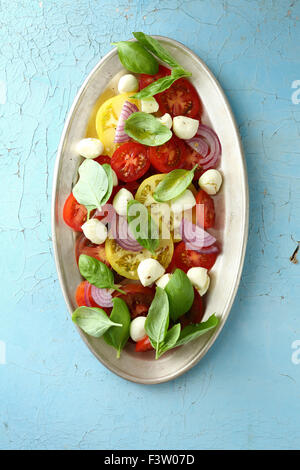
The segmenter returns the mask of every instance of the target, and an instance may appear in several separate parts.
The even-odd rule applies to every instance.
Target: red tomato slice
[[[77,239],[75,245],[75,252],[76,262],[78,263],[79,256],[82,254],[86,254],[87,255],[95,258],[104,263],[108,266],[110,266],[109,262],[107,260],[105,252],[105,243],[98,245],[93,244],[90,240],[86,238],[84,234],[81,234]]]
[[[169,265],[166,269],[166,273],[173,273],[176,268],[174,256],[174,252],[173,255],[173,256],[171,261]]]
[[[87,216],[87,210],[84,205],[79,204],[73,195],[71,192],[65,202],[63,210],[63,218],[66,224],[71,227],[75,231],[82,231],[81,227],[86,220]]]
[[[144,88],[154,82],[163,77],[171,74],[171,70],[166,67],[162,66],[164,65],[159,65],[158,73],[154,75],[142,74],[140,74],[139,84],[139,88],[140,90]]]
[[[203,226],[204,229],[207,229],[213,227],[215,222],[215,213],[214,202],[212,198],[204,191],[200,190],[196,197],[196,201],[197,207],[196,205],[197,224]],[[203,208],[197,205],[203,205]]]
[[[204,313],[204,307],[202,298],[196,289],[194,289],[194,301],[191,308],[187,313],[180,317],[180,321],[182,328],[190,324],[195,324],[200,323],[203,317]]]
[[[162,145],[154,147],[150,147],[149,156],[151,163],[155,169],[162,173],[166,173],[178,168],[181,168],[185,160],[185,146],[182,140],[173,135],[173,136],[169,141]]]
[[[112,156],[111,161],[111,166],[116,173],[119,179],[125,182],[131,182],[136,180],[143,176],[148,170],[150,166],[150,161],[148,157],[148,151],[147,147],[141,144],[133,142],[129,142],[122,145],[116,150]]]
[[[204,171],[199,163],[199,159],[200,160],[202,156],[188,145],[185,142],[185,157],[184,162],[182,166],[182,168],[189,170],[190,170],[195,167],[196,163],[197,164],[199,165],[194,174],[194,179],[198,180]]]
[[[117,292],[116,292],[114,296],[119,297],[125,301],[130,311],[131,315],[131,320],[139,316],[147,316],[148,310],[150,306],[155,294],[155,290],[149,287],[145,287],[140,284],[127,284],[121,286],[121,289],[125,291],[127,295],[123,295]]]
[[[102,164],[107,163],[105,164],[110,164],[111,162],[111,158],[109,156],[105,155],[101,155],[94,159],[94,161],[95,161],[102,165]]]
[[[85,301],[84,292],[85,286],[88,282],[86,281],[84,281],[80,283],[77,288],[76,291],[75,297],[77,305],[80,306],[85,306]]]
[[[136,343],[136,352],[144,352],[148,351],[153,350],[153,348],[150,341],[148,336],[144,336],[146,337]]]
[[[120,189],[124,188],[131,192],[134,196],[137,190],[140,185],[140,182],[136,181],[133,181],[125,184],[118,184],[113,190],[113,197]],[[147,176],[145,175],[144,177],[146,178]]]
[[[196,251],[192,250],[187,250],[184,242],[180,242],[175,249],[174,254],[174,259],[176,267],[186,272],[193,267],[203,267],[209,270],[212,268],[217,258],[219,251],[215,253],[200,253]]]
[[[159,108],[162,113],[169,113],[172,117],[181,115],[193,118],[197,117],[198,120],[201,109],[201,104],[199,96],[193,85],[185,78],[182,78],[177,80],[166,90],[156,95],[155,98],[159,104]]]

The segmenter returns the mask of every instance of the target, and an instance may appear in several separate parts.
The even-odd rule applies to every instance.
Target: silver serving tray
[[[156,36],[183,67],[192,72],[192,82],[200,94],[205,110],[204,122],[212,126],[219,136],[222,146],[221,170],[224,180],[221,190],[215,198],[216,212],[216,229],[210,231],[222,243],[222,252],[211,272],[211,285],[206,298],[206,312],[204,320],[214,312],[221,318],[219,326],[212,334],[208,334],[184,346],[169,352],[156,361],[152,352],[136,354],[132,344],[128,344],[122,353],[121,358],[117,359],[114,349],[107,345],[104,340],[90,337],[78,329],[80,335],[95,356],[111,371],[128,380],[145,384],[156,384],[174,379],[194,366],[206,353],[213,344],[220,333],[227,319],[239,285],[245,254],[248,231],[248,188],[245,162],[238,130],[232,111],[221,87],[207,66],[189,49],[177,41],[164,37]],[[75,236],[71,229],[66,226],[62,218],[63,205],[76,179],[80,158],[75,149],[75,144],[86,135],[87,126],[90,116],[99,97],[105,90],[114,88],[120,75],[126,73],[119,61],[116,49],[112,49],[97,65],[91,72],[83,84],[74,101],[66,121],[60,142],[54,172],[52,211],[52,222],[54,253],[59,280],[64,297],[70,313],[76,308],[75,297],[76,287],[81,280],[74,256],[74,248]]]

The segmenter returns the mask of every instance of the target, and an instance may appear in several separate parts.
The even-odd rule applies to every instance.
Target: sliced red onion
[[[182,239],[186,244],[187,249],[198,251],[203,248],[211,246],[212,244],[216,242],[216,239],[202,228],[194,224],[188,220],[183,218],[180,224],[180,232]]]
[[[136,105],[128,101],[125,101],[124,105],[123,105],[117,125],[114,142],[117,143],[121,143],[125,142],[129,140],[129,136],[125,133],[124,126],[125,128],[125,122],[132,113],[137,112],[138,112],[138,109]]]
[[[199,137],[193,137],[193,138],[186,140],[187,144],[194,150],[202,156],[201,158],[206,156],[207,155],[209,151],[209,147],[206,141]]]
[[[196,251],[201,254],[208,254],[215,253],[219,253],[219,250],[217,246],[215,245],[211,245],[210,247],[200,248],[196,248],[191,245],[188,243],[185,244],[187,250],[191,250]]]
[[[133,251],[139,251],[143,248],[135,239],[131,231],[125,218],[123,217],[118,217],[115,221],[112,226],[112,234],[114,238],[120,246],[126,250]]]
[[[206,164],[202,164],[203,171],[204,170],[206,170],[211,168],[215,168],[215,165],[216,167],[219,159],[219,158],[217,154],[215,154],[213,158],[207,163]]]
[[[186,141],[192,148],[200,154],[199,162],[204,170],[214,167],[217,163],[221,155],[222,150],[220,141],[216,133],[209,127],[200,123],[195,137]],[[204,144],[200,142],[204,142]]]
[[[84,288],[84,298],[85,304],[87,307],[91,307],[92,306],[89,299],[89,293],[88,291],[91,285],[92,284],[88,284],[90,283],[86,281]]]
[[[98,288],[92,284],[91,289],[91,295],[94,301],[101,307],[113,307],[112,296],[111,290],[110,289]]]

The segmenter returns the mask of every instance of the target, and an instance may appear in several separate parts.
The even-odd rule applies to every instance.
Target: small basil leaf
[[[114,289],[123,294],[125,294],[125,292],[117,287],[114,283],[114,277],[112,272],[105,264],[93,257],[83,254],[81,254],[79,258],[78,266],[81,274],[89,283],[94,285],[99,288],[103,288]]]
[[[183,345],[201,336],[211,330],[215,328],[219,323],[219,319],[213,313],[206,322],[186,326],[182,331],[176,344],[176,347]]]
[[[173,199],[183,193],[188,186],[192,183],[194,177],[194,173],[198,165],[194,165],[196,166],[191,170],[176,169],[168,173],[158,185],[155,190],[153,195],[154,199],[158,202],[165,202]]]
[[[133,32],[133,36],[144,46],[151,52],[157,56],[160,59],[172,67],[181,67],[178,63],[161,44],[160,42],[150,36],[145,34],[142,32]]]
[[[89,282],[99,288],[112,288],[114,284],[114,277],[112,272],[105,264],[93,257],[83,254],[81,254],[79,258],[79,262],[78,264],[81,275]]]
[[[114,347],[117,351],[117,358],[119,358],[121,351],[127,342],[129,337],[130,325],[131,319],[129,311],[127,305],[123,299],[117,298],[113,298],[113,308],[110,317],[111,321],[115,322],[122,325],[121,328],[113,326],[104,336],[105,341],[110,345]]]
[[[151,343],[156,350],[156,357],[158,357],[159,349],[159,344],[164,340],[167,333],[168,328],[169,324],[169,304],[168,297],[164,289],[156,286],[156,293],[154,298],[150,306],[146,320],[145,325],[145,330],[149,338]]]
[[[128,223],[133,235],[139,244],[154,254],[156,249],[159,247],[159,232],[158,227],[151,217],[150,214],[145,206],[136,200],[133,200],[128,202],[127,209],[127,217]]]
[[[104,310],[98,308],[81,306],[74,311],[72,317],[73,322],[77,324],[83,331],[91,336],[98,338],[104,334],[112,327],[119,329],[123,325],[114,321],[108,317]]]
[[[190,73],[186,72],[182,69],[173,69],[170,75],[161,78],[152,83],[137,93],[130,98],[141,99],[145,99],[155,95],[162,92],[167,89],[178,79],[183,77],[187,77],[191,75]]]
[[[106,193],[108,188],[108,179],[104,168],[98,163],[90,159],[86,159],[79,167],[78,172],[80,177],[73,189],[73,194],[78,203],[85,205],[89,212],[93,209],[97,208],[101,210],[101,206],[103,197]]]
[[[168,294],[170,313],[170,317],[175,321],[190,309],[193,303],[194,299],[194,290],[192,285],[189,279],[185,273],[181,269],[176,269],[172,275],[168,283],[165,288],[165,292]]]
[[[102,166],[105,171],[107,177],[108,183],[108,187],[106,192],[102,199],[101,204],[104,205],[109,199],[112,193],[113,187],[113,175],[111,166],[108,164],[102,164]]]
[[[151,54],[138,42],[134,42],[120,41],[122,42],[112,43],[117,47],[119,58],[123,66],[128,70],[135,73],[143,73],[153,75],[158,72],[158,63],[154,56]]]
[[[175,347],[175,346],[180,335],[181,327],[180,323],[173,325],[173,327],[169,330],[168,330],[164,340],[159,346],[158,351],[158,358],[163,354],[169,350]]]
[[[136,141],[145,145],[152,146],[156,146],[161,145],[171,139],[172,135],[172,131],[166,126],[159,122],[157,118],[150,114],[143,112],[136,112],[131,114],[125,122],[125,127],[124,129],[127,135],[132,138]]]

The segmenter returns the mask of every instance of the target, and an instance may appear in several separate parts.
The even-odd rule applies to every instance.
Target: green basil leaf
[[[127,120],[125,121],[125,125],[124,129],[127,135],[128,135],[136,141],[142,144],[150,146],[156,146],[161,145],[171,139],[172,135],[172,131],[166,126],[159,122],[157,118],[150,114],[143,112],[136,112],[131,114]]]
[[[110,164],[102,164],[102,166],[105,171],[107,177],[108,183],[108,187],[106,192],[102,199],[101,204],[104,205],[109,199],[112,193],[113,187],[113,176],[112,169]]]
[[[113,298],[113,308],[110,317],[111,321],[115,322],[122,325],[121,328],[113,326],[105,333],[104,338],[107,343],[112,346],[117,350],[117,358],[119,358],[121,351],[127,342],[129,337],[131,317],[126,302],[119,298]]]
[[[133,235],[139,244],[154,254],[159,246],[159,230],[157,225],[152,218],[146,207],[142,204],[135,200],[133,200],[128,202],[127,209],[127,220]]]
[[[180,269],[176,269],[172,275],[168,283],[164,289],[168,296],[170,313],[170,317],[175,321],[190,309],[193,303],[194,299],[194,290],[192,285],[189,279],[185,273]]]
[[[123,294],[126,293],[118,288],[114,283],[114,277],[112,272],[105,264],[93,257],[83,254],[81,254],[79,258],[78,266],[81,274],[89,283],[94,285],[99,288],[103,288],[114,289]]]
[[[143,73],[153,75],[158,72],[158,63],[155,57],[150,53],[138,42],[133,42],[121,41],[116,43],[112,43],[117,47],[119,58],[123,66],[128,70],[134,73]]]
[[[191,75],[189,72],[187,72],[180,68],[172,70],[171,75],[163,77],[155,81],[137,93],[130,98],[141,99],[145,99],[155,95],[162,92],[167,89],[178,79],[183,77],[187,77]]]
[[[167,332],[169,324],[169,304],[168,297],[164,289],[156,286],[156,293],[154,298],[150,306],[146,320],[145,325],[145,330],[149,338],[151,343],[156,350],[156,358],[158,357],[159,351],[159,344],[165,339]]]
[[[213,313],[206,322],[199,323],[194,325],[189,325],[183,328],[175,347],[183,345],[197,338],[211,330],[215,328],[219,323],[219,319]]]
[[[169,66],[177,68],[181,68],[180,64],[172,56],[161,44],[159,41],[152,37],[141,32],[133,32],[134,37],[145,47],[154,54],[160,59],[169,65]],[[190,72],[185,72],[188,73]]]
[[[104,334],[112,327],[119,329],[123,325],[119,323],[108,317],[104,310],[98,308],[81,306],[74,311],[72,317],[73,322],[77,324],[82,330],[91,336],[98,338]]]
[[[191,170],[177,169],[172,171],[168,173],[158,185],[155,190],[153,195],[154,199],[158,202],[165,202],[173,199],[183,193],[188,186],[192,183],[194,177],[194,173],[198,165],[194,165],[196,166]]]
[[[167,333],[163,342],[159,345],[157,358],[158,358],[163,354],[169,350],[175,347],[177,342],[180,335],[181,327],[180,323],[174,325],[171,329],[167,331]]]
[[[78,172],[80,177],[73,189],[73,194],[78,203],[85,205],[89,211],[96,208],[101,209],[102,200],[108,189],[108,181],[106,173],[102,165],[90,159],[86,159],[79,167]]]

